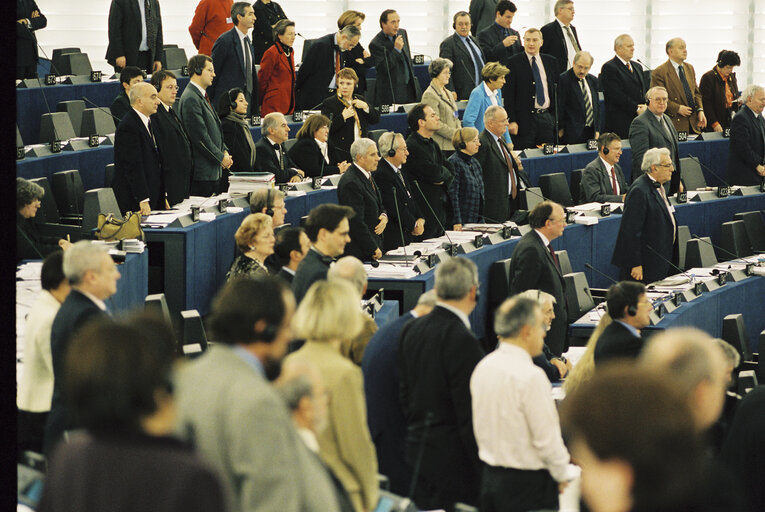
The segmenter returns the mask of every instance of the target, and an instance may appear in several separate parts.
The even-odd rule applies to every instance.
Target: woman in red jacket
[[[275,43],[266,50],[260,63],[261,68],[258,74],[258,79],[260,87],[260,98],[262,98],[261,117],[273,112],[279,112],[283,114],[292,114],[295,106],[295,72],[293,44],[296,36],[295,23],[285,19],[277,22],[274,26]]]

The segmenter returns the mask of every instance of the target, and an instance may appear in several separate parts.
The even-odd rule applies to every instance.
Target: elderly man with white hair
[[[649,283],[663,279],[669,275],[671,270],[670,261],[677,262],[677,222],[674,215],[674,208],[670,205],[663,185],[670,180],[675,169],[669,149],[664,148],[651,148],[645,154],[642,164],[643,174],[634,181],[627,194],[619,231],[611,262],[621,268],[621,280],[633,279],[645,283]]]
[[[383,205],[379,189],[371,174],[376,171],[380,157],[375,142],[367,138],[361,138],[353,142],[350,149],[353,163],[342,176],[339,182],[337,192],[339,204],[350,207],[357,213],[350,221],[350,233],[351,241],[345,246],[345,255],[354,256],[363,261],[376,260],[382,256],[383,234],[388,221],[388,217]]]
[[[735,185],[759,185],[765,178],[765,120],[763,120],[763,109],[765,109],[765,88],[758,85],[749,85],[743,90],[742,99],[744,105],[734,117],[731,123],[730,134],[730,146],[728,166],[728,183]]]

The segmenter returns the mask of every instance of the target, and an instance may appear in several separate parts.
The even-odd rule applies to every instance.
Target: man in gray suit
[[[579,203],[597,202],[623,202],[628,188],[622,171],[618,162],[622,153],[622,147],[621,138],[615,133],[608,132],[601,135],[598,139],[598,157],[584,168],[581,180]]]
[[[283,512],[319,512],[338,510],[336,494],[326,471],[317,457],[308,450],[295,430],[284,402],[268,382],[277,376],[290,339],[290,322],[296,305],[290,290],[276,277],[259,277],[234,281],[226,285],[214,301],[210,325],[217,343],[198,359],[181,369],[175,379],[178,414],[177,433],[195,445],[198,452],[216,472],[224,488],[228,510],[232,512],[278,511]]]
[[[476,38],[478,33],[493,23],[495,19],[495,11],[498,1],[499,0],[471,0],[469,6],[469,14],[473,25],[470,33]]]
[[[215,76],[213,62],[209,56],[200,54],[189,58],[188,69],[191,76],[190,81],[182,94],[177,110],[189,138],[193,157],[192,181],[190,191],[190,195],[209,196],[225,191],[228,185],[226,176],[224,181],[221,169],[231,167],[233,161],[224,142],[220,119],[211,104],[205,89],[211,86]]]
[[[680,180],[680,161],[678,151],[678,135],[673,125],[670,117],[665,114],[668,102],[668,94],[665,88],[660,86],[656,86],[649,89],[646,95],[647,110],[632,121],[629,132],[629,139],[632,151],[632,183],[642,174],[641,166],[645,152],[651,148],[667,148],[670,152],[670,156],[674,164],[675,171],[672,175],[667,192],[671,194],[684,190]]]

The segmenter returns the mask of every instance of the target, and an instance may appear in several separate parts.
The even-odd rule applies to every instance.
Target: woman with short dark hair
[[[699,87],[707,120],[707,126],[705,131],[712,131],[721,132],[725,129],[730,127],[732,116],[739,109],[739,104],[735,102],[740,93],[738,89],[736,77],[733,67],[741,65],[740,56],[735,51],[722,50],[718,55],[716,64],[713,69],[701,76]]]
[[[65,250],[71,245],[69,241],[55,237],[41,235],[37,225],[33,220],[41,204],[41,200],[44,195],[44,190],[40,185],[22,178],[16,178],[16,222],[17,230],[16,259],[18,263],[26,259],[42,259],[52,252],[60,248]]]
[[[322,175],[342,174],[351,165],[348,160],[340,161],[334,146],[328,143],[331,122],[329,118],[321,114],[314,114],[307,119],[296,135],[297,140],[288,153],[290,158],[295,162],[296,166],[305,172],[306,176],[315,177]]]
[[[261,102],[261,117],[273,112],[279,112],[286,115],[293,114],[295,106],[295,84],[296,76],[294,60],[294,50],[292,46],[296,37],[295,22],[285,19],[276,22],[273,29],[275,43],[266,50],[260,62],[261,67],[258,76]]]
[[[218,114],[221,120],[221,126],[225,142],[234,163],[227,171],[234,172],[253,172],[256,155],[255,146],[246,117],[248,104],[243,90],[239,88],[233,88],[222,95],[219,100]]]
[[[431,81],[428,87],[424,92],[421,99],[422,103],[430,106],[439,115],[441,122],[439,129],[433,134],[432,138],[443,151],[451,152],[455,150],[451,140],[457,130],[461,129],[462,125],[458,115],[458,111],[456,103],[456,93],[446,88],[450,81],[453,65],[451,60],[443,58],[436,58],[431,63],[428,69]]]

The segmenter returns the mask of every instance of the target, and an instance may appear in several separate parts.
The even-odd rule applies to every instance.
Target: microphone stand
[[[725,186],[717,186],[717,193],[718,197],[725,197],[729,196],[730,192],[730,185],[717,174],[710,168],[702,163],[699,158],[691,154],[688,154],[688,157],[697,162],[701,168],[707,171],[720,181]]]
[[[555,113],[555,131],[554,135],[555,145],[555,153],[557,153],[559,144],[559,126],[558,105],[557,82],[554,82],[553,86],[554,90],[554,106],[553,106]]]
[[[388,78],[392,101],[393,104],[396,104],[395,93],[392,85],[392,81],[389,64],[387,48],[383,47],[384,55],[384,59],[385,59]],[[379,98],[379,93],[378,96]]]
[[[412,181],[418,190],[426,205],[441,229],[443,230],[445,236],[449,242],[448,247],[448,253],[452,256],[456,256],[457,252],[457,245],[453,243],[440,219],[438,217],[427,199],[422,191],[420,186],[417,180],[412,180]]]

